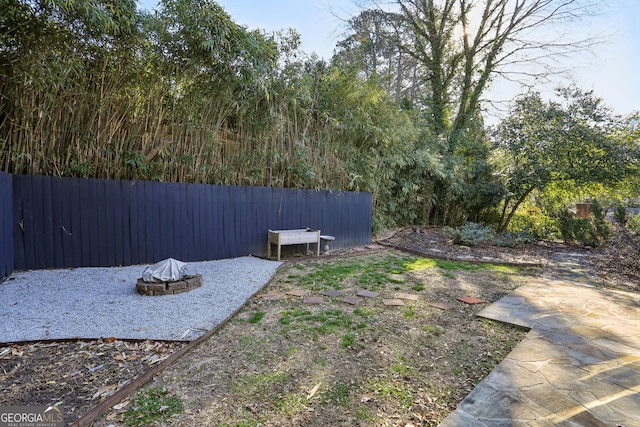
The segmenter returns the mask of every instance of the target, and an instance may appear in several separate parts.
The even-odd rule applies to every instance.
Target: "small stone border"
[[[136,289],[139,294],[147,296],[155,296],[177,294],[187,292],[202,286],[203,282],[202,274],[197,274],[195,276],[178,281],[172,282],[160,282],[156,283],[150,282],[145,282],[141,277],[136,284]]]

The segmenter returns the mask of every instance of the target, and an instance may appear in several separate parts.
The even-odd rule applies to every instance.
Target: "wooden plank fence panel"
[[[114,256],[115,266],[120,266],[125,264],[124,257],[125,259],[125,248],[123,244],[125,236],[125,230],[123,226],[123,222],[124,218],[128,217],[128,213],[124,206],[122,198],[123,189],[121,182],[115,181],[115,188],[112,189],[113,205],[112,213],[114,217],[113,221],[114,233]]]
[[[54,250],[54,261],[53,268],[61,268],[65,267],[65,250],[70,250],[72,246],[66,244],[65,240],[63,212],[64,203],[56,203],[55,205],[51,199],[52,228],[52,234]],[[66,194],[61,187],[65,181],[58,179],[50,179],[50,197],[52,198],[54,194],[60,194],[60,198],[65,198]]]
[[[207,237],[203,239],[202,243],[203,249],[204,259],[214,259],[214,251],[215,225],[213,221],[214,217],[213,212],[213,208],[212,187],[208,186],[203,186],[200,202],[200,217],[202,234]]]
[[[233,211],[232,200],[229,196],[229,186],[223,186],[218,189],[211,189],[214,193],[214,198],[217,209],[216,208],[218,231],[218,237],[222,243],[223,251],[216,251],[216,257],[220,256],[228,259],[235,250],[236,236],[236,228],[235,219],[233,215]]]
[[[40,220],[38,224],[41,228],[36,237],[40,242],[44,251],[45,255],[41,261],[41,268],[46,268],[49,266],[55,266],[55,253],[57,252],[54,247],[53,217],[52,200],[52,196],[51,179],[46,179],[49,177],[37,176],[35,182],[37,182],[41,193],[41,202],[39,214]],[[45,232],[50,229],[52,232]]]
[[[131,228],[131,204],[129,192],[131,183],[128,181],[121,181],[120,191],[121,221],[121,241],[119,247],[122,247],[122,265],[130,265],[134,264],[133,259],[133,253],[132,244],[133,236]]]
[[[78,178],[71,178],[65,181],[68,181],[69,205],[69,219],[71,226],[69,229],[72,245],[72,250],[71,254],[72,260],[71,265],[67,265],[67,267],[74,266],[78,266],[82,265],[82,225],[80,208],[81,204],[81,180]]]
[[[0,174],[0,190],[9,185],[13,194],[11,216],[6,213],[8,204],[2,204],[0,223],[0,254],[11,262],[0,262],[0,275],[15,269],[146,264],[170,257],[190,261],[228,258],[248,255],[267,256],[267,229],[313,228],[336,237],[333,248],[365,244],[371,240],[371,195],[367,193],[351,193],[278,188],[215,186],[200,184],[171,184],[151,182],[115,181],[93,179],[14,176]],[[9,239],[4,238],[3,228],[11,231]]]
[[[103,226],[101,229],[104,236],[104,248],[105,256],[101,260],[101,265],[107,264],[112,266],[121,265],[118,259],[121,258],[122,250],[116,250],[116,240],[115,235],[121,233],[121,230],[116,228],[116,217],[120,217],[121,207],[119,201],[116,203],[116,198],[119,193],[119,189],[116,181],[101,181],[102,186],[104,193],[105,209],[102,210],[104,219],[98,222]]]
[[[140,246],[138,216],[138,204],[140,200],[140,197],[138,193],[138,187],[135,182],[131,182],[127,187],[122,197],[129,197],[129,231],[130,239],[131,261],[132,266],[133,265],[143,264],[141,254],[144,250]]]
[[[250,195],[251,205],[251,221],[250,226],[252,231],[252,235],[249,243],[249,251],[252,255],[261,254],[266,248],[265,241],[267,226],[267,219],[265,210],[270,203],[264,204],[265,199],[263,195],[270,194],[265,189],[254,187],[247,187]]]
[[[21,247],[23,254],[23,259],[26,264],[27,261],[31,264],[29,268],[37,268],[37,261],[35,255],[35,249],[37,242],[35,242],[33,208],[33,196],[32,181],[24,178],[26,177],[20,177],[17,181],[22,183],[21,187],[24,197],[20,206],[21,208],[21,215],[19,218],[19,222],[18,237],[14,234],[14,238],[19,237],[22,237],[22,243]]]
[[[0,281],[12,274],[14,269],[15,259],[13,229],[13,220],[14,216],[13,207],[13,179],[12,175],[0,171]]]

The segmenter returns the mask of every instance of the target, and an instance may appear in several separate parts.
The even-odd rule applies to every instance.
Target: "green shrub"
[[[555,239],[560,233],[558,227],[557,220],[542,214],[534,215],[516,213],[512,218],[509,224],[508,230],[510,233],[527,235],[536,240],[551,239]]]
[[[607,210],[601,206],[597,199],[594,199],[592,202],[590,207],[593,218],[592,222],[595,229],[592,233],[592,239],[594,242],[594,246],[605,240],[606,240],[612,237],[612,231],[610,223],[606,219],[606,214]]]
[[[495,233],[491,227],[469,222],[462,226],[454,228],[446,227],[443,228],[443,232],[452,239],[454,244],[457,244],[471,246],[476,246],[482,243],[494,241]]]
[[[626,211],[626,207],[622,205],[618,204],[620,205],[615,206],[613,214],[614,222],[618,224],[623,227],[627,227],[626,226],[629,220],[629,218]]]
[[[526,232],[504,232],[506,233],[499,234],[494,237],[493,242],[495,245],[503,247],[516,247],[525,244],[529,244],[535,242],[537,239],[533,235]]]
[[[566,208],[561,210],[558,214],[557,224],[561,235],[565,243],[576,242],[589,246],[597,246],[605,240],[610,238],[612,234],[610,224],[605,220],[606,210],[601,207],[597,200],[594,200],[591,205],[591,211],[593,215],[591,218],[577,218]]]
[[[628,228],[632,230],[637,232],[640,231],[640,215],[634,215],[636,216],[632,216],[628,223]]]
[[[564,242],[567,243],[575,241],[574,230],[573,232],[574,224],[574,216],[568,209],[564,208],[559,211],[558,214],[557,223],[559,231]]]

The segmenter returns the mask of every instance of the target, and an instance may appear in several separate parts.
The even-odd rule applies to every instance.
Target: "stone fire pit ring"
[[[203,283],[203,278],[201,274],[196,274],[195,276],[187,277],[177,281],[167,282],[146,282],[141,278],[137,280],[136,289],[139,294],[147,296],[158,296],[163,295],[178,294],[190,291],[197,288],[201,287]]]

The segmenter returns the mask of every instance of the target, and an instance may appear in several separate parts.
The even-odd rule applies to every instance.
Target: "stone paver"
[[[370,298],[374,298],[380,295],[380,293],[366,290],[359,291],[356,295],[360,297]]]
[[[403,300],[401,299],[383,299],[383,304],[386,306],[405,306],[405,304]]]
[[[595,276],[585,266],[582,254],[558,254],[552,265],[539,280],[532,281],[480,312],[479,316],[527,327],[531,330],[502,363],[462,401],[458,408],[439,425],[443,427],[462,426],[613,426],[640,427],[640,294],[636,294],[593,287]]]
[[[467,304],[473,305],[478,304],[486,303],[487,301],[474,297],[460,297],[456,299]]]
[[[456,306],[453,304],[441,302],[436,302],[434,303],[427,303],[431,306],[442,310],[451,310],[455,308]]]

